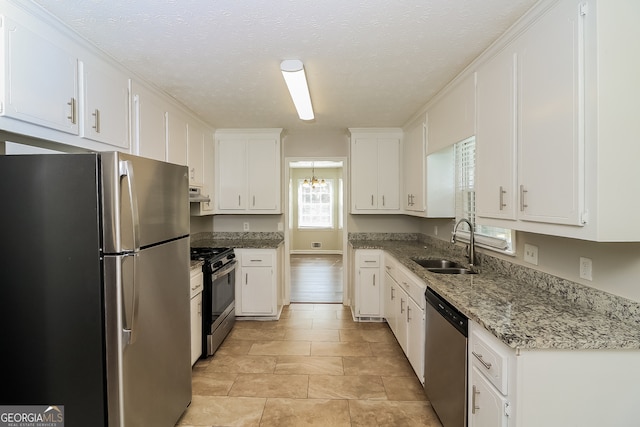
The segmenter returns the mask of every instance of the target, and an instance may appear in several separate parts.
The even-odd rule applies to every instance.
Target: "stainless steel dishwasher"
[[[426,324],[424,385],[425,391],[435,411],[444,427],[465,427],[467,423],[467,351],[468,319],[431,289],[427,288],[426,295]]]

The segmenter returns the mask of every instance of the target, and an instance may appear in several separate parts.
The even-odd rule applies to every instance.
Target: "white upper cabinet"
[[[212,215],[214,208],[214,150],[213,131],[204,125],[197,123],[191,119],[187,125],[188,131],[188,161],[190,184],[199,187],[202,195],[209,198],[210,202],[191,203],[190,206],[192,216]]]
[[[351,175],[351,213],[398,213],[400,209],[400,165],[402,129],[385,129],[361,128],[359,129],[350,129],[351,135],[350,153]]]
[[[132,134],[134,154],[148,158],[162,161],[166,161],[166,111],[168,106],[159,95],[132,80]]]
[[[502,51],[479,67],[477,73],[477,122],[476,145],[476,211],[478,216],[516,220],[517,191],[516,174],[516,88],[515,74],[517,54],[510,44]]]
[[[549,9],[515,40],[478,68],[477,77],[477,211],[479,217],[521,221],[504,226],[519,229],[527,226],[523,221],[580,226],[584,225],[584,133],[581,128],[584,120],[583,89],[580,83],[584,81],[584,56],[580,50],[584,43],[584,20],[577,0],[561,1]],[[531,231],[544,229],[534,225]]]
[[[215,212],[222,213],[276,214],[281,212],[281,143],[280,139],[281,129],[244,129],[230,130],[226,129],[216,131],[215,141],[216,207]]]
[[[415,215],[423,215],[425,210],[425,157],[426,123],[422,120],[416,120],[412,125],[406,128],[403,139],[403,148],[402,175],[404,187],[404,192],[402,201],[405,211],[410,214]]]
[[[171,163],[182,165],[188,165],[189,163],[187,159],[188,153],[188,127],[187,123],[188,117],[175,107],[171,107],[166,113],[167,139],[167,147],[166,160]]]
[[[78,135],[79,131],[78,74],[77,57],[49,34],[50,30],[32,23],[25,25],[3,15],[3,26],[2,30],[4,55],[2,91],[2,115],[71,134]]]
[[[560,2],[539,19],[522,35],[517,43],[518,60],[517,71],[518,103],[517,125],[518,139],[518,168],[519,218],[523,220],[583,226],[584,193],[582,189],[584,184],[584,133],[582,128],[584,112],[583,100],[584,62],[582,50],[584,41],[584,18],[580,12],[580,0]]]
[[[427,110],[428,124],[427,154],[433,153],[475,135],[475,80],[474,75],[468,75],[460,81],[456,82],[443,93]]]
[[[628,227],[628,218],[640,210],[640,199],[632,195],[640,194],[640,170],[637,166],[640,147],[636,142],[640,129],[640,121],[630,112],[635,110],[640,91],[636,79],[640,72],[640,50],[628,48],[629,40],[640,40],[640,28],[630,17],[640,15],[640,3],[573,0],[540,3],[522,23],[519,34],[505,36],[499,51],[494,47],[492,56],[480,61],[477,71],[477,210],[479,223],[544,234],[598,241],[640,241],[640,227]]]
[[[124,149],[129,149],[129,77],[103,61],[91,58],[84,58],[79,64],[82,97],[80,99],[82,114],[80,119],[81,127],[81,137],[115,146]]]

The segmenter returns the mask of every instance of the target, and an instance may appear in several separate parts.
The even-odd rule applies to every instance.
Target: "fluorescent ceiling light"
[[[284,60],[281,64],[281,70],[295,106],[300,120],[314,120],[314,114],[306,78],[302,61],[298,60]]]

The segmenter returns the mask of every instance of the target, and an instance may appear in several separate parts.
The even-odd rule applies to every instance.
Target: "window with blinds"
[[[461,218],[466,218],[474,225],[476,245],[481,247],[506,253],[513,254],[515,246],[514,232],[509,229],[476,224],[475,206],[475,136],[455,144],[456,195],[455,201],[456,211],[456,224]],[[466,223],[461,223],[456,233],[456,239],[469,242],[469,228]]]

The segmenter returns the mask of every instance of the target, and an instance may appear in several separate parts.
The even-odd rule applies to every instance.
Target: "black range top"
[[[211,262],[224,257],[233,252],[233,249],[229,248],[223,248],[201,247],[191,247],[190,252],[190,256],[191,260],[198,260]]]

